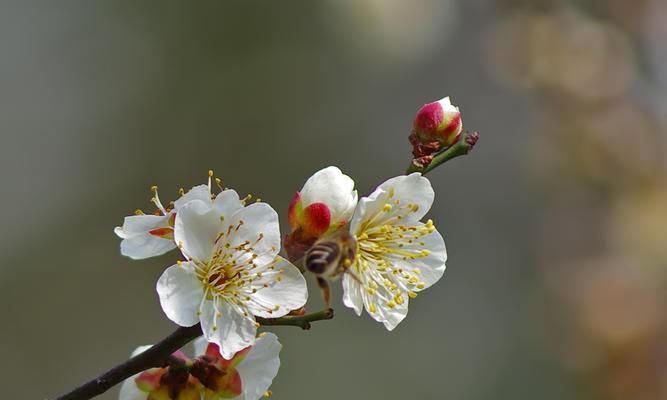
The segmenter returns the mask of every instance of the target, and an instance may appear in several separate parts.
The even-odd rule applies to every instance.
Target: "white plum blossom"
[[[234,192],[224,191],[211,202],[192,200],[178,208],[174,230],[175,240],[187,260],[169,267],[158,280],[157,289],[161,305],[168,318],[180,326],[192,326],[200,322],[205,339],[218,345],[224,357],[228,358],[236,352],[253,344],[258,326],[254,316],[270,318],[283,316],[307,303],[307,291],[305,279],[297,268],[279,256],[280,242],[278,215],[268,204],[259,202],[243,207]]]
[[[212,202],[216,196],[212,194],[211,181],[212,172],[209,172],[209,180],[207,185],[195,186],[185,193],[181,188],[181,197],[172,203],[172,208],[164,207],[160,200],[156,185],[151,188],[154,194],[151,200],[158,209],[155,215],[145,215],[139,209],[135,215],[125,217],[122,227],[116,227],[114,231],[121,239],[121,254],[136,260],[159,256],[177,247],[173,236],[175,219],[178,209],[189,201],[197,199],[206,202]]]
[[[377,321],[383,323],[388,330],[394,329],[407,315],[409,298],[415,298],[418,292],[432,285],[439,280],[445,271],[447,255],[444,241],[430,219],[425,223],[419,222],[430,208],[434,199],[434,192],[429,181],[418,172],[410,175],[391,178],[379,186],[371,195],[360,200],[350,224],[350,231],[357,241],[357,253],[348,273],[343,276],[344,304],[360,315],[364,308]]]
[[[146,400],[169,399],[176,389],[178,400],[220,399],[225,398],[240,400],[258,400],[267,393],[280,367],[279,353],[282,347],[276,335],[271,333],[263,333],[258,336],[253,346],[244,349],[236,353],[229,359],[223,358],[217,346],[200,337],[194,343],[196,358],[193,362],[180,352],[173,354],[185,361],[191,367],[185,386],[181,384],[170,385],[168,380],[161,379],[168,371],[168,367],[150,369],[125,380],[120,389],[119,400]],[[152,346],[140,346],[131,356],[139,354]],[[207,364],[207,369],[197,368],[198,365]]]

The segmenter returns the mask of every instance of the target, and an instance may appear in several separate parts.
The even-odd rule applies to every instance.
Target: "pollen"
[[[377,311],[376,307],[374,303],[370,303],[369,306],[369,312],[371,313],[375,313]]]
[[[412,291],[408,291],[407,293],[409,297],[414,299],[415,298],[417,297],[417,293],[416,293]]]
[[[395,308],[396,304],[392,301],[390,301],[386,303],[386,306],[391,309]]]
[[[209,170],[208,172],[208,176],[211,177],[215,174],[214,173],[213,170]]]
[[[221,222],[224,222],[225,218],[224,214],[223,216],[222,214],[219,218]]]
[[[386,212],[390,212],[392,209],[392,205],[388,204],[385,204],[383,207],[383,211]]]

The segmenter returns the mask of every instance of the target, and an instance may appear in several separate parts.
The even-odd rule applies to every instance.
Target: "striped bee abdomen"
[[[337,267],[341,252],[339,243],[335,241],[325,241],[314,244],[309,250],[306,255],[305,261],[305,265],[308,270],[313,273],[319,275],[326,273],[328,269]]]

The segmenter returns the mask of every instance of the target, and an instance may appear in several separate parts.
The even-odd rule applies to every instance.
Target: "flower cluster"
[[[180,361],[161,368],[152,368],[125,380],[120,391],[120,400],[190,400],[234,398],[246,400],[257,400],[266,394],[280,366],[279,353],[282,347],[274,334],[266,333],[259,336],[254,345],[237,352],[229,360],[222,356],[217,345],[200,338],[194,343],[196,357],[193,361],[180,351],[171,355]],[[152,346],[140,346],[131,355],[136,356]]]
[[[355,246],[352,250],[354,257],[341,266],[344,271],[342,275],[345,305],[355,310],[359,316],[364,308],[376,321],[381,322],[391,331],[407,316],[409,298],[415,298],[418,292],[432,285],[440,279],[444,272],[447,255],[444,241],[431,220],[420,222],[433,204],[434,192],[428,179],[417,173],[392,178],[383,183],[371,194],[356,201],[356,192],[351,191],[354,183],[337,168],[329,167],[314,174],[306,183],[301,192],[312,193],[311,204],[318,204],[324,215],[333,214],[328,210],[339,210],[341,202],[347,206],[343,214],[352,218],[339,220],[318,235],[304,239],[298,225],[285,241],[297,247],[305,242],[306,247],[313,244],[313,239],[325,240],[338,230],[350,235]],[[320,181],[321,176],[329,176],[327,186]],[[292,204],[289,213],[294,213]],[[299,199],[299,191],[294,198]],[[338,196],[329,196],[333,192]]]
[[[162,215],[138,215],[126,217],[123,227],[116,228],[116,232],[122,239],[121,252],[133,258],[142,258],[161,254],[177,246],[184,258],[166,269],[158,281],[156,287],[163,310],[169,319],[181,326],[193,326],[200,322],[205,339],[219,346],[221,354],[227,358],[254,343],[258,326],[255,317],[280,317],[304,306],[307,299],[307,290],[304,277],[296,267],[278,255],[281,240],[277,213],[266,203],[259,202],[246,204],[233,189],[221,189],[216,195],[212,189],[210,172],[208,184],[194,187],[174,202],[171,209],[161,206],[155,186],[153,200]]]
[[[304,313],[308,295],[302,267],[315,274],[329,305],[328,281],[342,277],[343,303],[360,315],[364,311],[391,331],[407,316],[409,300],[439,280],[445,271],[447,255],[444,241],[431,220],[422,221],[434,202],[434,191],[429,180],[419,172],[392,178],[379,185],[368,197],[358,198],[354,180],[332,165],[315,173],[294,196],[287,214],[291,229],[284,242],[287,258],[280,257],[281,243],[278,215],[270,205],[259,201],[249,204],[249,197],[241,199],[235,190],[223,188],[216,177],[217,191],[213,187],[211,170],[206,184],[180,191],[180,197],[165,207],[159,197],[157,187],[152,188],[156,212],[150,216],[138,211],[114,231],[121,239],[121,254],[134,259],[144,259],[178,249],[183,257],[164,270],[157,283],[156,288],[163,311],[170,320],[185,328],[200,324],[203,336],[197,345],[199,357],[192,361],[180,352],[171,357],[180,361],[161,368],[149,369],[125,382],[120,400],[185,400],[230,398],[257,399],[267,390],[277,372],[279,344],[274,334],[257,337],[259,322]],[[416,150],[448,148],[459,140],[462,126],[459,111],[446,99],[423,107],[416,118],[411,140],[420,143]]]

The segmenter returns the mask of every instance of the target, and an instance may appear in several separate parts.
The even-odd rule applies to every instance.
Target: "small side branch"
[[[171,354],[178,350],[194,339],[202,335],[201,326],[198,324],[191,327],[180,327],[171,334],[144,352],[112,368],[106,372],[54,400],[88,400],[105,392],[129,377],[151,368],[164,366],[169,361]],[[257,318],[257,322],[265,326],[294,326],[309,330],[312,322],[331,319],[334,315],[332,308],[319,312],[298,316],[287,316],[273,319]]]
[[[311,328],[311,322],[333,319],[334,313],[333,309],[329,308],[329,309],[314,313],[308,314],[301,316],[287,316],[279,318],[271,319],[257,318],[257,321],[264,326],[295,326],[303,328],[301,329],[307,330]]]

